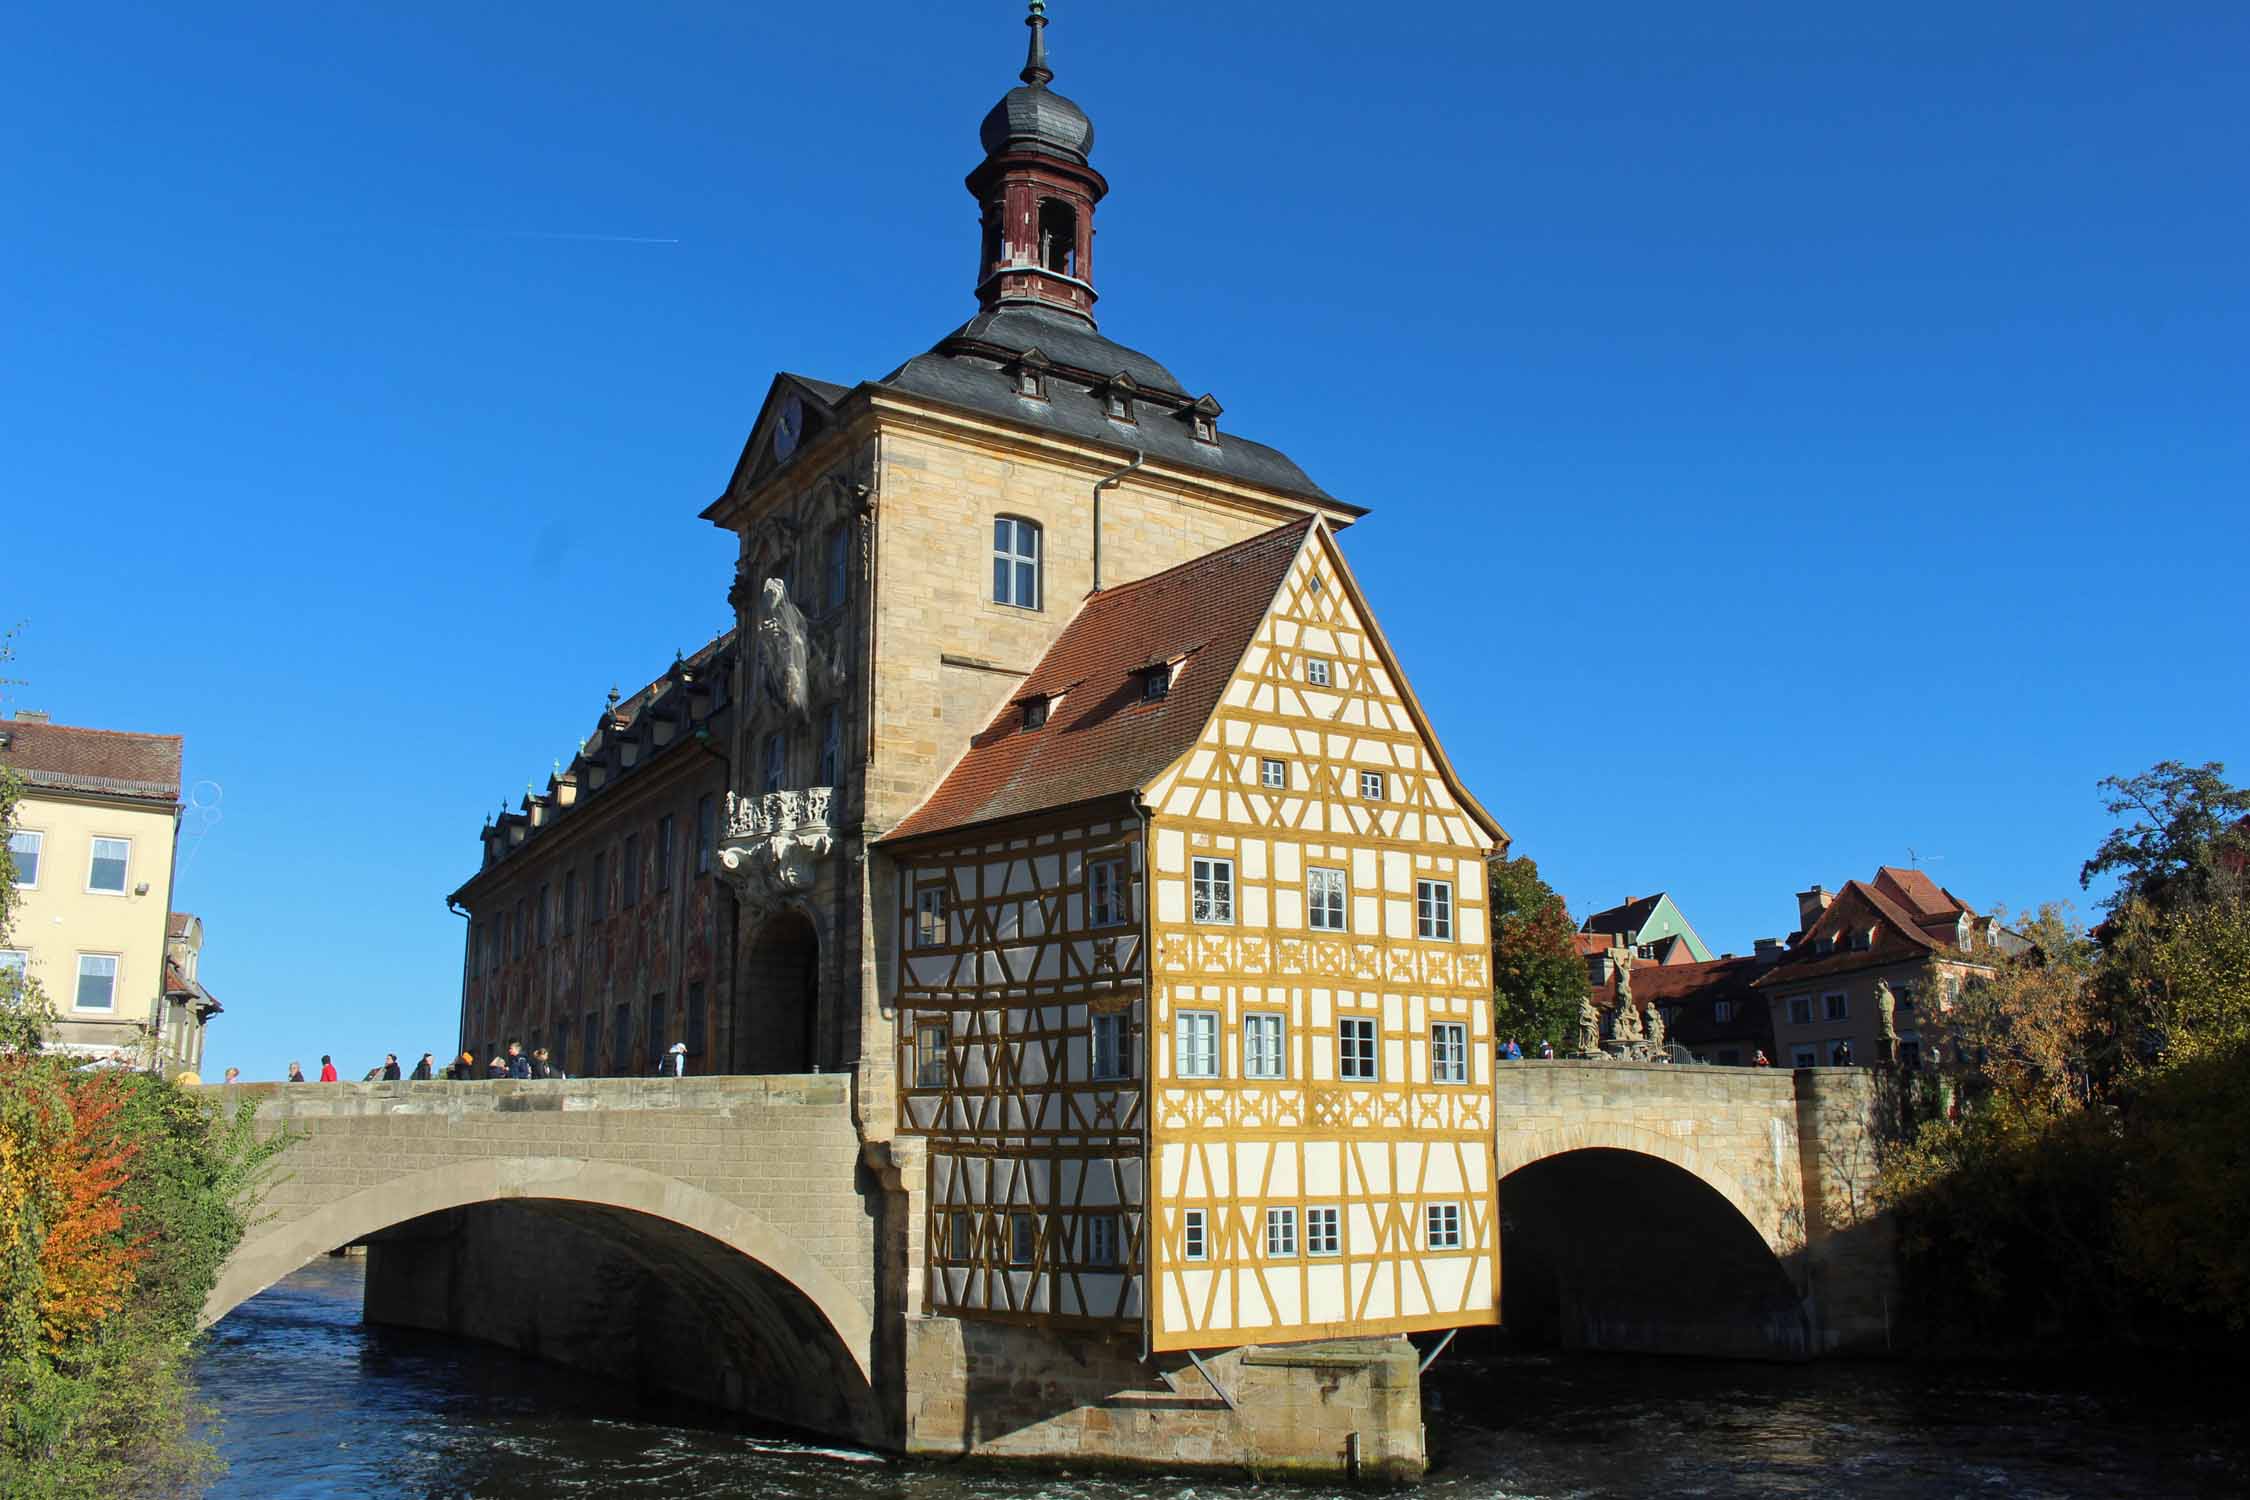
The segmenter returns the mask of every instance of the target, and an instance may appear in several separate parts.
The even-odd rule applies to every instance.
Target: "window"
[[[1144,669],[1142,673],[1142,697],[1144,701],[1157,701],[1167,697],[1172,676],[1170,664],[1161,664]]]
[[[1431,1203],[1425,1209],[1426,1231],[1426,1248],[1430,1250],[1459,1250],[1463,1245],[1460,1204],[1456,1203]]]
[[[1360,774],[1360,796],[1367,800],[1384,800],[1386,796],[1385,777],[1383,773],[1363,770]]]
[[[924,1021],[916,1027],[915,1058],[915,1086],[919,1088],[942,1088],[947,1082],[947,1062],[950,1034],[949,1023]]]
[[[1014,1266],[1028,1266],[1034,1264],[1036,1247],[1036,1219],[1031,1213],[1010,1213],[1009,1265]]]
[[[1347,883],[1345,871],[1340,869],[1310,868],[1307,873],[1308,924],[1313,930],[1332,931],[1347,931],[1346,910]]]
[[[1723,1024],[1731,1022],[1733,1018],[1733,1001],[1725,999],[1721,999],[1713,1001],[1712,1016],[1714,1023]]]
[[[1196,441],[1208,444],[1217,444],[1218,438],[1215,417],[1204,411],[1198,410],[1193,413],[1193,430]]]
[[[1054,199],[1040,201],[1038,212],[1039,258],[1042,268],[1071,277],[1078,276],[1077,214],[1070,204]]]
[[[35,888],[38,883],[43,841],[43,833],[18,829],[10,835],[8,847],[13,860],[15,884],[21,888]]]
[[[1219,1021],[1215,1012],[1188,1011],[1179,1013],[1175,1019],[1175,1071],[1177,1077],[1210,1079],[1218,1077],[1217,1033]]]
[[[1451,941],[1453,937],[1453,890],[1450,881],[1423,880],[1417,882],[1417,930],[1419,938],[1426,940]]]
[[[1249,1078],[1278,1079],[1286,1076],[1284,1053],[1284,1018],[1278,1014],[1249,1014],[1243,1018],[1244,1076]]]
[[[762,791],[768,793],[784,790],[787,778],[786,757],[787,747],[785,735],[777,731],[766,735],[763,759]]]
[[[1339,1020],[1339,1077],[1346,1080],[1368,1081],[1378,1078],[1376,1049],[1377,1025],[1376,1019],[1347,1017]]]
[[[1132,1077],[1132,1060],[1130,1050],[1130,1018],[1128,1012],[1095,1013],[1090,1019],[1089,1040],[1089,1070],[1091,1078],[1097,1080],[1117,1080]]]
[[[1285,789],[1287,785],[1287,767],[1284,761],[1271,758],[1261,758],[1260,781],[1262,786],[1269,789]]]
[[[550,941],[550,917],[551,895],[550,886],[543,881],[538,889],[535,912],[535,941],[538,946],[544,946]]]
[[[567,1072],[570,1066],[570,1044],[572,1032],[572,1022],[567,1016],[557,1022],[551,1058],[556,1069],[560,1070],[557,1076]]]
[[[27,968],[28,956],[24,950],[0,949],[0,976],[12,975],[20,985]]]
[[[631,1045],[633,1034],[633,1022],[630,1003],[620,1003],[614,1007],[612,1024],[610,1072],[621,1075],[635,1070],[631,1069]]]
[[[1800,995],[1787,998],[1789,1020],[1791,1024],[1800,1025],[1810,1024],[1812,1017],[1810,996]]]
[[[1017,394],[1025,399],[1046,400],[1045,371],[1036,364],[1026,361],[1017,368]]]
[[[1294,1257],[1297,1253],[1297,1227],[1296,1210],[1292,1207],[1272,1207],[1267,1209],[1265,1219],[1265,1252],[1268,1257]]]
[[[1118,1265],[1120,1260],[1119,1216],[1112,1214],[1095,1214],[1083,1219],[1083,1258],[1086,1265],[1108,1267]]]
[[[663,993],[651,995],[647,1032],[648,1060],[651,1065],[661,1064],[668,1054],[669,1039],[666,1031],[667,1019],[667,998]]]
[[[1130,920],[1129,904],[1126,898],[1124,860],[1116,858],[1090,861],[1088,865],[1088,925],[1097,927],[1123,924]]]
[[[1816,1048],[1809,1045],[1795,1045],[1792,1052],[1792,1066],[1796,1068],[1810,1068],[1818,1065]]]
[[[949,1258],[956,1262],[966,1262],[971,1259],[973,1238],[972,1217],[968,1212],[954,1211],[948,1215],[949,1223]]]
[[[840,779],[842,752],[842,720],[840,706],[832,705],[824,713],[820,756],[815,785],[834,787]]]
[[[1917,1071],[1920,1067],[1920,1042],[1918,1036],[1908,1035],[1900,1037],[1899,1048],[1899,1061],[1901,1068],[1907,1071]]]
[[[1330,664],[1327,659],[1314,657],[1306,660],[1306,680],[1309,685],[1323,687],[1330,686]]]
[[[1231,859],[1197,857],[1192,862],[1192,919],[1200,923],[1231,923],[1233,919],[1233,863]]]
[[[580,1038],[581,1055],[577,1070],[581,1076],[591,1076],[599,1071],[599,1040],[598,1012],[589,1011],[584,1014]]]
[[[1022,706],[1022,722],[1026,731],[1041,729],[1048,722],[1050,700],[1043,695],[1027,699]]]
[[[661,892],[671,889],[676,845],[676,818],[668,813],[657,821],[655,843],[656,873],[655,889]]]
[[[1851,947],[1857,951],[1867,951],[1871,949],[1874,932],[1874,928],[1864,928],[1853,931],[1851,938]]]
[[[1823,995],[1823,1008],[1824,1018],[1831,1021],[1849,1019],[1848,995],[1838,992]]]
[[[917,888],[915,894],[915,921],[913,946],[920,948],[940,946],[946,941],[946,889],[939,885],[925,885]]]
[[[609,863],[607,851],[596,853],[593,863],[588,906],[589,920],[598,921],[605,917],[607,909]]]
[[[705,1051],[707,1024],[706,992],[704,984],[700,981],[689,984],[684,1041],[690,1057],[701,1057]]]
[[[699,876],[710,873],[715,852],[716,830],[716,805],[714,796],[707,794],[699,799],[696,815],[695,873]]]
[[[849,596],[849,528],[842,523],[830,529],[827,541],[827,605],[833,609],[846,602]]]
[[[637,904],[640,893],[641,863],[638,834],[631,834],[624,837],[621,876],[622,880],[621,907],[629,909]]]
[[[1431,1029],[1431,1074],[1433,1083],[1460,1084],[1469,1082],[1467,1055],[1467,1025],[1459,1022],[1434,1023]]]
[[[1200,1208],[1184,1210],[1182,1215],[1183,1233],[1183,1259],[1191,1261],[1201,1261],[1207,1258],[1208,1248],[1206,1229],[1206,1211]]]
[[[1307,1254],[1317,1256],[1332,1256],[1340,1253],[1340,1208],[1333,1206],[1308,1207],[1306,1214],[1305,1250]]]
[[[575,930],[578,896],[578,872],[574,869],[566,873],[563,885],[562,903],[559,915],[561,932],[567,936]]]
[[[112,1011],[115,1007],[115,994],[119,963],[118,956],[101,954],[79,954],[77,964],[77,980],[73,1008],[80,1010]]]
[[[125,893],[131,841],[124,839],[96,837],[92,840],[87,889],[92,892],[121,894]]]
[[[1039,609],[1041,597],[1041,529],[1035,522],[1009,517],[1000,517],[995,520],[993,564],[993,602],[1029,609]]]

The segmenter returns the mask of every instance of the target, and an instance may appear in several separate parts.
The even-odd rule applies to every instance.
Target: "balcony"
[[[831,822],[832,787],[814,787],[748,796],[727,795],[725,825],[719,851],[720,874],[736,888],[745,905],[754,911],[777,907],[790,897],[808,893],[817,877],[820,864],[834,849],[835,831]]]

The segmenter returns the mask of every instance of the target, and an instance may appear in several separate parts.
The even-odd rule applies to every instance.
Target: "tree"
[[[1966,983],[1950,1005],[1936,1010],[1934,1028],[1944,1037],[1949,1055],[1966,1061],[1987,1087],[2033,1110],[2061,1108],[2084,1096],[2086,1057],[2092,1014],[2089,992],[2094,950],[2082,927],[2061,903],[2048,903],[2015,927],[2031,944],[2025,951],[2001,958],[1988,973]]]
[[[1534,861],[1527,857],[1502,857],[1487,866],[1493,953],[1495,1035],[1529,1041],[1563,1042],[1573,1028],[1589,985],[1585,963],[1578,953],[1575,924],[1559,895],[1543,880]]]
[[[2164,906],[2208,895],[2215,877],[2230,869],[2239,874],[2245,849],[2245,820],[2250,818],[2250,791],[2231,786],[2223,779],[2224,763],[2210,762],[2194,767],[2169,759],[2136,776],[2104,778],[2097,786],[2110,794],[2104,805],[2111,816],[2128,819],[2110,832],[2080,871],[2081,888],[2089,888],[2096,877],[2116,872],[2120,883],[2107,904],[2115,912],[2138,900]]]

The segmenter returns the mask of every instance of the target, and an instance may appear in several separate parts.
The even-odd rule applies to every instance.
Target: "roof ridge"
[[[75,734],[144,739],[169,740],[184,743],[184,734],[153,731],[123,730],[60,723],[49,720],[11,718],[0,723],[12,729],[57,730]]]

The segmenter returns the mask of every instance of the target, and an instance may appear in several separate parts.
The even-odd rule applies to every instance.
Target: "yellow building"
[[[153,1065],[168,1010],[166,960],[180,790],[181,737],[53,725],[44,715],[21,712],[0,727],[0,765],[19,778],[22,793],[9,841],[19,899],[0,965],[20,968],[43,987],[57,1014],[51,1049],[78,1055]],[[163,1049],[177,1069],[176,1049]]]

